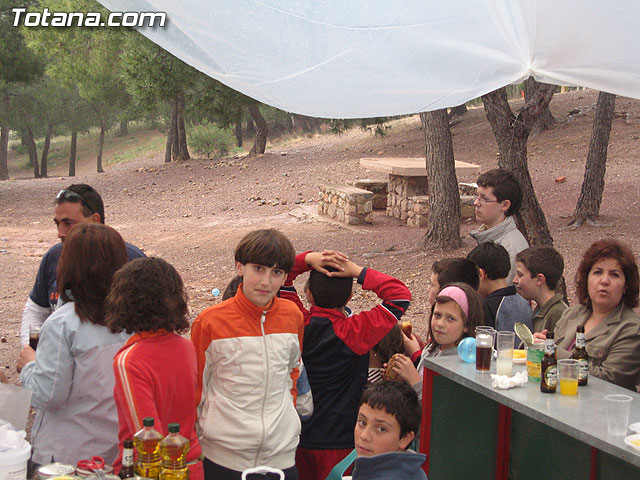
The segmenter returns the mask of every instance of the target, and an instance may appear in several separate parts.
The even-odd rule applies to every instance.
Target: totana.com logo
[[[13,26],[36,27],[106,27],[164,27],[166,23],[166,12],[110,12],[105,20],[99,12],[51,12],[47,7],[41,12],[28,11],[23,7],[11,9],[14,15]]]

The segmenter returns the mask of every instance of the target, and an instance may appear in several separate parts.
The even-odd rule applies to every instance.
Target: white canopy
[[[579,85],[640,99],[640,2],[634,0],[265,0],[99,0],[110,11],[159,11],[167,13],[168,26],[140,29],[143,34],[190,65],[236,90],[265,103],[287,111],[318,117],[349,118],[407,114],[457,105],[508,84],[518,83],[532,74],[538,81],[563,85]]]

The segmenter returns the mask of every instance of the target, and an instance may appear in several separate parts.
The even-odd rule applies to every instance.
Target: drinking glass
[[[496,373],[500,375],[512,376],[513,350],[515,337],[515,333],[508,331],[498,331],[496,342],[497,356]]]

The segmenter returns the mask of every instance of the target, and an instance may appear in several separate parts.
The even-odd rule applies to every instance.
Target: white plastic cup
[[[496,371],[497,375],[505,375],[510,377],[512,375],[513,353],[513,349],[515,336],[515,332],[503,331],[497,332],[496,345],[497,354]]]
[[[611,436],[623,436],[627,434],[629,416],[632,397],[627,395],[615,394],[605,396],[608,434]]]
[[[31,445],[27,443],[24,447],[2,452],[0,452],[0,480],[26,480],[27,476],[27,462],[31,454]]]

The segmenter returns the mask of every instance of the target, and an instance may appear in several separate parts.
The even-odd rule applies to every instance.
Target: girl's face
[[[463,312],[459,305],[454,301],[450,301],[445,303],[436,302],[431,320],[431,332],[435,340],[443,350],[455,347],[457,343],[468,330],[465,326],[463,318]]]

